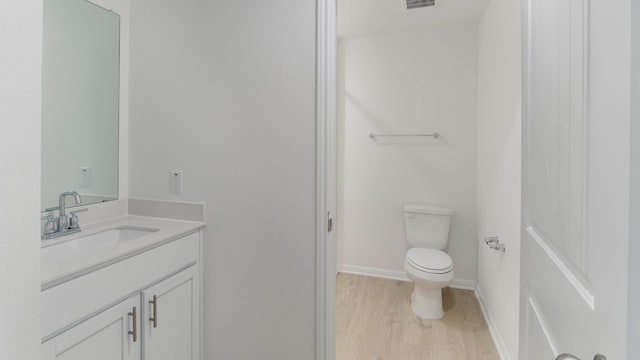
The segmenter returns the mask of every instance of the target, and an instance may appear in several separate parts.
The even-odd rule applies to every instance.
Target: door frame
[[[336,205],[335,173],[336,169],[336,142],[337,58],[337,0],[317,0],[316,81],[316,205],[316,360],[335,360],[336,333],[335,328],[336,319],[335,298],[337,261],[335,231],[329,234],[326,230],[328,212],[335,215]],[[640,0],[632,0],[632,64],[640,57]],[[640,185],[631,186],[631,238],[637,238],[640,231]],[[632,119],[640,115],[640,106],[633,101],[640,92],[640,71],[632,65]],[[638,271],[629,271],[628,287],[630,292],[628,300],[633,303],[640,298],[640,275],[635,275]],[[640,179],[640,145],[633,144],[630,167],[632,180]],[[629,327],[627,333],[629,339],[640,333],[640,310],[629,311]],[[527,75],[524,71],[529,53],[527,47],[529,43],[528,32],[523,30],[523,90],[526,85]],[[640,259],[640,246],[631,241],[629,255],[631,259]],[[640,343],[631,343],[627,345],[628,355],[640,354]],[[521,0],[523,25],[528,18],[528,0]],[[631,136],[640,139],[640,127],[633,124]],[[640,269],[640,262],[630,261],[631,269]],[[522,111],[524,115],[528,102],[523,93]],[[633,180],[631,184],[639,182]]]
[[[316,360],[335,360],[336,336],[335,332],[336,316],[336,272],[337,268],[336,231],[328,231],[327,226],[330,219],[335,222],[336,204],[336,112],[337,90],[337,0],[317,0],[316,96],[316,161],[317,165],[316,192],[316,309]]]

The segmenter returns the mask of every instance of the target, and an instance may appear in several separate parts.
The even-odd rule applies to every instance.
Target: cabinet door
[[[199,280],[195,266],[191,267],[159,283],[143,292],[143,303],[145,307],[144,357],[148,360],[199,360]]]
[[[140,359],[141,342],[140,323],[140,296],[135,296],[107,309],[42,344],[44,360],[136,360]],[[134,342],[134,329],[136,337]]]

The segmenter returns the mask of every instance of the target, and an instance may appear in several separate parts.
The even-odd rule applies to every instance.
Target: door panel
[[[148,289],[143,292],[143,300],[145,307],[145,333],[144,354],[146,360],[196,360],[199,355],[199,320],[197,316],[198,309],[197,278],[193,267],[192,267]]]
[[[545,323],[546,316],[542,314],[539,306],[531,296],[528,301],[526,311],[527,315],[526,319],[527,327],[529,351],[528,355],[530,359],[554,359],[557,353],[550,341],[553,335],[545,333],[546,329],[549,329],[549,325]]]
[[[628,169],[619,166],[627,161],[628,143],[624,129],[630,119],[621,109],[628,108],[629,87],[619,60],[628,57],[628,44],[625,38],[625,2],[614,0],[605,3],[585,0],[525,0],[525,39],[523,103],[523,213],[521,293],[520,360],[554,359],[561,353],[572,353],[583,359],[592,359],[597,352],[622,360],[625,351],[626,287],[626,273],[628,236],[625,229],[628,225]]]
[[[539,0],[532,3],[531,14],[532,28],[530,46],[531,59],[530,70],[529,115],[532,121],[528,123],[528,146],[531,151],[527,152],[528,191],[537,196],[531,196],[529,204],[529,219],[534,231],[562,256],[562,260],[583,278],[586,267],[584,252],[585,247],[582,228],[584,223],[584,171],[585,151],[584,147],[585,125],[584,107],[587,90],[585,81],[586,47],[585,42],[586,30],[583,25],[587,16],[584,2],[573,0]]]
[[[583,111],[586,93],[585,68],[586,60],[585,41],[586,31],[584,26],[587,16],[585,2],[581,0],[536,0],[529,3],[529,54],[527,88],[525,92],[528,98],[524,161],[525,180],[523,189],[525,193],[523,250],[525,296],[522,305],[525,312],[525,343],[528,359],[552,359],[561,351],[558,344],[571,349],[581,348],[588,354],[591,350],[582,344],[585,336],[575,331],[575,325],[589,327],[594,325],[593,312],[594,297],[586,271],[588,265],[585,260],[586,239],[583,235],[585,193],[584,189],[585,177],[584,168],[585,154],[584,141],[585,115]]]
[[[140,359],[140,340],[139,333],[135,343],[129,331],[133,331],[134,325],[134,318],[130,314],[133,308],[140,309],[139,296],[127,300],[106,310],[78,325],[68,330],[43,344],[43,360],[84,360],[88,359],[97,360],[135,360]],[[139,331],[139,317],[135,329]]]

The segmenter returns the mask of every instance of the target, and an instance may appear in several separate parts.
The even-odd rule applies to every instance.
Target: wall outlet
[[[91,167],[90,167],[85,166],[80,168],[80,183],[81,187],[86,188],[90,188],[92,185],[92,171]]]
[[[170,177],[169,181],[170,187],[170,192],[178,194],[182,194],[183,190],[183,172],[180,170],[173,170],[171,171],[170,172]]]

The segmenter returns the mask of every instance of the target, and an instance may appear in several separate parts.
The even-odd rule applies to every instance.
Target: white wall
[[[348,271],[364,270],[403,277],[405,256],[408,246],[406,242],[403,207],[405,203],[429,203],[447,205],[455,210],[450,237],[449,252],[453,259],[458,285],[475,286],[477,264],[476,217],[476,120],[477,82],[477,46],[476,23],[443,27],[432,30],[382,36],[340,38],[338,126],[339,139],[338,232],[339,266]],[[431,133],[435,131],[441,134],[441,139],[381,139],[375,143],[368,137],[369,133]]]
[[[315,107],[316,2],[311,0],[237,1],[179,0],[139,0],[131,2],[131,108],[130,197],[207,202],[207,225],[205,237],[205,359],[313,359],[315,352],[315,258],[315,180],[316,176]],[[169,194],[169,172],[172,168],[184,170],[184,194]]]
[[[39,210],[40,206],[40,118],[41,96],[42,12],[42,1],[4,0],[0,4],[0,93],[0,122],[2,126],[0,133],[0,161],[4,175],[0,179],[0,226],[3,230],[0,243],[0,360],[31,360],[40,358],[39,304],[40,294]]]
[[[491,0],[479,24],[478,151],[478,176],[477,199],[479,247],[478,274],[478,291],[492,331],[503,359],[516,359],[518,354],[520,245],[521,171],[521,39],[520,2],[509,0]],[[482,239],[487,236],[499,236],[508,248],[504,254],[488,248]]]

